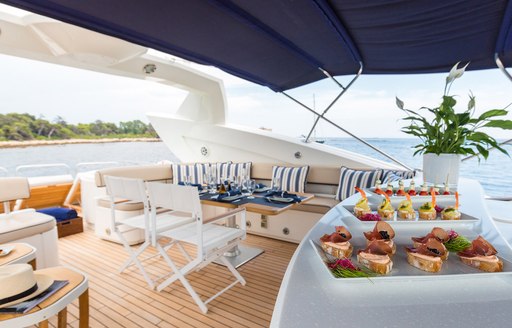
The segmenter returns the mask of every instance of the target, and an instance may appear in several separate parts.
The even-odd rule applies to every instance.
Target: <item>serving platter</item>
[[[325,268],[331,278],[337,281],[341,281],[351,283],[364,283],[375,280],[420,279],[457,279],[461,277],[473,276],[482,276],[512,274],[512,263],[504,259],[498,255],[503,262],[503,272],[487,272],[476,269],[461,262],[458,256],[451,251],[447,260],[443,262],[442,269],[436,273],[427,272],[414,267],[407,262],[407,255],[405,249],[406,246],[412,246],[412,240],[410,244],[400,243],[395,244],[397,248],[396,253],[392,258],[393,267],[390,273],[386,275],[377,275],[370,277],[342,278],[334,276],[332,272],[328,267],[326,261],[328,259],[319,244],[319,241],[309,240],[309,241],[317,256],[317,263]],[[366,239],[362,236],[354,236],[350,241],[354,248],[353,254],[350,259],[355,265],[359,266],[356,255],[358,250],[366,247]],[[466,236],[471,240],[477,236]]]

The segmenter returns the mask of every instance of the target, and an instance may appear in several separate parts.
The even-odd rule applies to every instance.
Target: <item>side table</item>
[[[8,244],[4,244],[1,246],[14,246],[14,249],[7,255],[0,258],[0,266],[11,264],[22,263],[27,263],[31,265],[35,271],[36,269],[36,249],[32,246],[26,243],[10,243]]]
[[[65,328],[67,324],[67,306],[73,301],[78,298],[79,302],[79,328],[89,328],[89,309],[88,278],[83,274],[70,268],[64,267],[53,267],[39,270],[35,272],[51,276],[56,280],[69,280],[68,284],[30,311],[24,314],[0,313],[0,328],[14,328],[30,326],[39,323],[40,328],[48,328],[48,318],[54,315],[58,314],[58,328]]]

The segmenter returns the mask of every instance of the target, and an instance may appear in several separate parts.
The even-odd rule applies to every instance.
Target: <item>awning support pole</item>
[[[477,157],[480,153],[479,151],[479,153],[472,155],[466,157],[461,160],[461,162],[463,162],[472,158]],[[512,139],[508,139],[510,140],[507,140],[498,144],[500,146],[507,144],[512,144]],[[486,149],[488,150],[488,151],[496,149],[495,147],[490,147]]]
[[[321,71],[328,77],[332,80],[342,89],[341,91],[326,108],[321,115],[315,114],[317,115],[312,127],[307,136],[305,140],[306,143],[310,141],[310,138],[314,131],[321,117],[322,119],[326,114],[339,99],[351,86],[357,79],[361,74],[363,69],[363,65],[360,61],[360,67],[358,72],[346,87],[344,87],[333,77],[326,71],[320,68]]]
[[[506,69],[506,68],[503,64],[499,58],[499,57],[498,53],[495,53],[495,61],[498,67],[512,83],[512,76]]]
[[[335,127],[340,130],[357,140],[379,153],[387,158],[403,167],[408,170],[414,170],[414,169],[396,159],[379,149],[362,139],[353,134],[329,119],[321,115],[314,110],[309,107],[293,97],[289,95],[285,92],[280,92],[284,95],[293,101],[306,109],[311,112],[319,118],[321,118]]]

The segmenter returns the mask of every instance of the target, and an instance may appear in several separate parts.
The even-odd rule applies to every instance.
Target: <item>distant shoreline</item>
[[[161,142],[161,139],[157,138],[102,138],[98,139],[73,139],[51,140],[38,140],[16,141],[0,141],[0,149],[11,148],[22,148],[31,147],[48,146],[55,145],[78,144],[108,143],[123,142]]]

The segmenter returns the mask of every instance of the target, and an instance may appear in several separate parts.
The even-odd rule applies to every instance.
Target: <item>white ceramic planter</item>
[[[461,160],[460,155],[456,154],[442,154],[438,155],[429,153],[423,155],[423,176],[425,181],[434,184],[442,184],[448,181],[449,186],[455,186],[458,184],[460,164]]]

